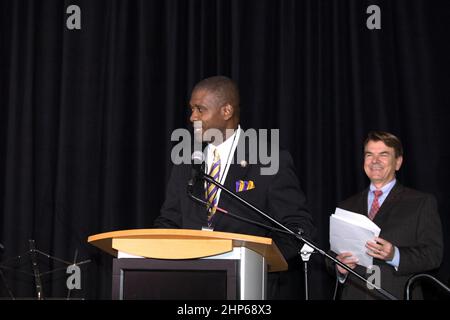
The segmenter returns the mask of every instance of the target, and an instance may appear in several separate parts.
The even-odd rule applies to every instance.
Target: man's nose
[[[198,121],[199,119],[198,113],[194,110],[191,113],[190,118],[190,122]]]

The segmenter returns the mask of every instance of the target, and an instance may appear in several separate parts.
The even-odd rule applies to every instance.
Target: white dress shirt
[[[205,172],[208,173],[212,165],[214,157],[214,150],[217,149],[219,153],[221,163],[219,177],[219,183],[224,184],[230,165],[233,160],[233,156],[237,146],[241,132],[240,124],[237,129],[226,141],[217,146],[212,144],[208,144],[207,149]],[[221,191],[220,187],[216,195],[217,199],[217,206],[219,203]],[[205,185],[206,188],[206,182]]]

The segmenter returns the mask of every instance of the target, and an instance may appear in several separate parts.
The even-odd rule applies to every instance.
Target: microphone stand
[[[9,267],[6,263],[13,261],[21,260],[23,257],[25,255],[29,256],[31,264],[32,273],[19,270],[17,272],[25,274],[34,278],[34,282],[37,300],[44,300],[45,298],[43,290],[42,277],[44,275],[51,274],[58,271],[67,271],[67,267],[73,265],[77,266],[83,264],[88,263],[92,260],[85,260],[80,262],[76,262],[77,254],[77,249],[75,255],[75,260],[73,263],[51,256],[48,254],[37,249],[36,247],[35,240],[31,239],[29,241],[29,250],[25,254],[14,257],[9,259],[1,264],[0,265],[0,278],[2,279],[10,297],[13,301],[15,298],[7,283],[3,273],[1,269],[7,269],[15,271],[14,267]],[[38,257],[40,256],[44,256],[50,260],[53,260],[64,264],[66,266],[43,272],[40,271]],[[67,299],[70,299],[70,293],[72,289],[68,289],[68,295]]]
[[[314,249],[310,247],[306,244],[305,243],[299,253],[302,259],[304,266],[304,280],[305,296],[305,300],[309,300],[308,285],[308,262],[312,253],[314,253]]]
[[[356,277],[360,280],[366,283],[367,286],[374,289],[382,295],[388,300],[398,300],[396,297],[382,288],[377,286],[373,284],[353,270],[346,265],[327,253],[323,250],[307,239],[302,236],[303,231],[301,230],[297,233],[296,233],[285,226],[281,223],[253,205],[237,195],[228,189],[223,185],[215,180],[209,175],[200,170],[197,171],[201,179],[203,179],[208,182],[214,184],[227,194],[238,201],[242,204],[256,212],[265,218],[281,228],[282,230],[301,241],[318,252],[323,256],[332,261],[343,268]],[[191,189],[191,180],[188,187],[188,193]]]

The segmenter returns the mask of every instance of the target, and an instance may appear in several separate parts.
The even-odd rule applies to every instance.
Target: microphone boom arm
[[[238,201],[267,219],[284,230],[289,234],[295,237],[299,240],[303,242],[318,252],[323,256],[332,261],[368,285],[368,287],[375,289],[387,299],[390,300],[399,300],[395,296],[383,289],[373,284],[349,267],[335,258],[330,255],[326,252],[310,241],[302,236],[302,231],[296,233],[285,226],[281,223],[264,212],[240,197],[228,189],[223,185],[201,170],[200,169],[198,173],[202,179],[217,186],[227,194]]]

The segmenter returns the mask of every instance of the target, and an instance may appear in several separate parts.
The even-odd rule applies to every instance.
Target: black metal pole
[[[29,240],[30,252],[30,257],[32,265],[33,274],[34,274],[35,283],[37,298],[39,300],[43,300],[44,298],[43,290],[40,275],[39,268],[37,260],[35,244],[34,240]]]
[[[308,273],[307,268],[308,270],[308,264],[306,260],[304,263],[304,277],[305,295],[305,300],[309,300],[308,287]]]

